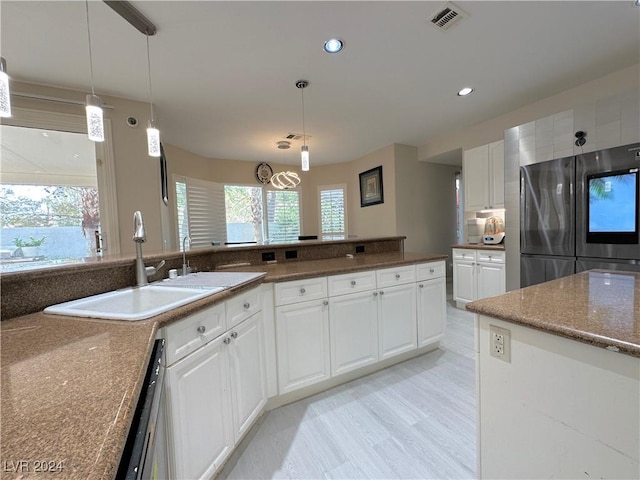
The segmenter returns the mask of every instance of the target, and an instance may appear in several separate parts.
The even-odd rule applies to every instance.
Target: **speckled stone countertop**
[[[264,281],[282,281],[446,259],[447,255],[424,255],[398,252],[273,265],[235,268],[223,271],[268,271],[266,276],[146,320],[132,322],[101,320],[34,313],[0,322],[1,380],[0,418],[1,470],[3,479],[37,478],[92,479],[113,479],[116,473],[158,329],[191,314],[227,299]],[[41,461],[53,462],[56,470],[48,473],[34,471]]]
[[[574,275],[513,291],[498,296],[480,300],[467,304],[466,308],[476,313],[527,326],[640,358],[640,274],[598,270],[592,270]]]
[[[451,249],[452,248],[461,249],[472,249],[493,250],[504,251],[505,249],[504,244],[490,245],[492,244],[459,244],[457,245],[452,245]]]

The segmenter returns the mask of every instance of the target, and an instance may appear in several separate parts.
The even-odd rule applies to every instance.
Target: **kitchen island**
[[[470,303],[466,308],[476,313],[475,328],[478,417],[478,473],[481,478],[640,478],[640,274],[593,270]]]
[[[3,320],[0,325],[2,396],[0,405],[2,478],[88,478],[107,479],[114,478],[131,421],[154,340],[159,330],[225,302],[234,301],[245,293],[263,287],[272,288],[280,282],[303,280],[314,277],[413,265],[444,260],[446,256],[389,251],[377,253],[311,260],[249,265],[224,270],[266,271],[266,276],[146,320],[127,322],[55,316],[37,312]],[[83,296],[82,287],[90,292],[118,267],[129,272],[131,260],[117,260],[70,267],[67,274],[89,278],[91,282],[58,286],[55,271],[44,274],[29,272],[11,275],[11,285],[28,284],[35,281],[53,292],[45,292],[48,298],[59,288],[65,295],[77,298]],[[214,252],[196,252],[204,262],[220,262]],[[272,317],[265,303],[265,318]],[[376,251],[372,243],[367,245],[367,251]],[[128,277],[110,281],[130,281]],[[333,248],[344,248],[342,243]]]

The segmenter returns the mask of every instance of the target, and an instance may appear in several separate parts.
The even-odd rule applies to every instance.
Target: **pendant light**
[[[297,173],[290,171],[282,171],[274,174],[271,178],[271,183],[274,188],[281,190],[287,190],[296,188],[300,183],[300,179]],[[287,150],[291,147],[290,142],[282,140],[277,142],[277,148],[281,150]]]
[[[153,106],[150,61],[149,44],[149,36],[147,33],[146,38],[147,48],[148,70],[149,91],[150,113],[150,121],[147,130],[148,151],[148,155],[152,157],[160,157],[161,153],[160,146],[160,133],[155,124]]]
[[[93,77],[93,68],[91,44],[91,40],[89,20],[89,13],[88,0],[85,0],[87,25],[90,67],[91,85],[91,94],[86,96],[86,112],[88,136],[91,141],[100,142],[104,141],[104,130],[103,113],[101,101],[99,97],[95,95]]]
[[[301,163],[302,171],[309,171],[309,150],[307,145],[306,147],[306,136],[305,123],[304,100],[304,90],[308,85],[308,81],[304,80],[298,80],[296,83],[296,87],[300,89],[302,94],[302,113],[303,135],[303,145],[301,149]]]
[[[10,93],[9,86],[9,79],[8,75],[6,71],[6,62],[4,58],[0,56],[0,117],[11,117]]]

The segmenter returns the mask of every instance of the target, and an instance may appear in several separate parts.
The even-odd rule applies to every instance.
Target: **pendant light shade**
[[[153,105],[152,88],[151,77],[149,43],[149,36],[147,33],[146,38],[148,66],[149,99],[150,105],[150,121],[149,126],[147,129],[148,155],[152,157],[161,157],[160,142],[160,133],[155,125]]]
[[[11,115],[10,95],[9,84],[9,79],[8,75],[6,71],[6,62],[4,58],[0,57],[0,117],[10,117]]]
[[[89,55],[91,86],[91,95],[87,95],[86,100],[86,111],[88,136],[90,140],[98,142],[104,141],[104,128],[102,104],[100,98],[95,95],[93,77],[93,68],[91,42],[88,0],[85,0],[88,38]]]
[[[306,137],[305,122],[304,99],[304,89],[308,86],[309,82],[305,80],[298,80],[295,86],[301,90],[302,98],[302,112],[303,134],[303,145],[301,149],[301,165],[302,171],[309,171],[310,164],[309,157],[309,150],[307,145],[306,147]]]
[[[94,95],[86,95],[86,112],[87,124],[88,138],[93,141],[98,142],[104,141],[104,133],[103,110],[101,106],[101,102],[99,97]]]

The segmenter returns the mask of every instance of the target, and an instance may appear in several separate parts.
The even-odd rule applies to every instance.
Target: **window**
[[[300,232],[300,206],[299,191],[268,190],[260,186],[226,185],[183,177],[175,177],[177,206],[176,216],[177,222],[178,242],[182,249],[182,239],[188,234],[191,238],[193,247],[210,246],[212,241],[231,244],[258,242],[282,243],[298,239]]]
[[[322,240],[334,240],[346,238],[346,211],[345,207],[346,189],[346,185],[334,185],[330,186],[319,186],[319,193],[320,221],[320,232]]]
[[[120,252],[113,152],[111,142],[111,128],[109,119],[105,118],[105,141],[100,143],[90,142],[86,135],[86,116],[16,107],[11,118],[4,118],[0,127],[1,163],[0,161],[2,211],[0,221],[2,232],[0,236],[1,266],[2,271],[22,270],[32,268],[45,268],[65,263],[78,262],[82,258],[98,254],[95,231],[99,233],[101,253],[116,254]]]

